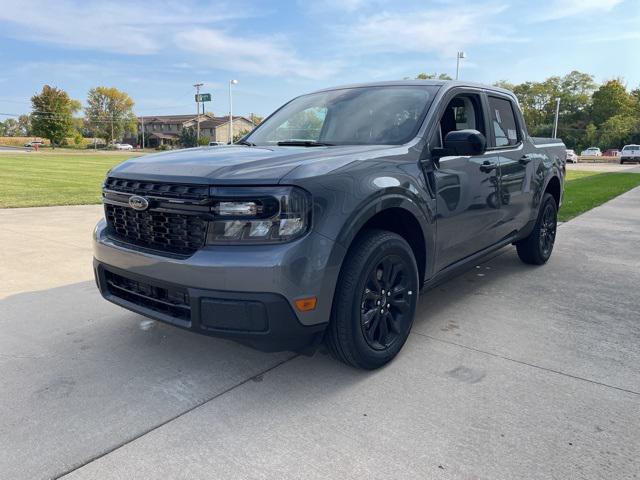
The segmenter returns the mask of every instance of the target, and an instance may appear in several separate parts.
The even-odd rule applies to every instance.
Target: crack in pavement
[[[497,358],[549,372],[601,386],[631,394],[640,396],[640,392],[635,391],[600,382],[590,379],[574,375],[568,373],[519,360],[502,355],[486,351],[455,342],[442,339],[418,332],[411,332],[411,334],[426,338],[443,343],[466,349],[491,356]]]
[[[60,479],[107,455],[166,425],[199,408],[249,382],[268,373],[300,356],[300,354],[294,354],[294,355],[279,362],[268,368],[255,374],[204,400],[176,415],[129,438],[102,452],[91,457],[87,460],[60,473],[54,474],[50,479],[55,480]]]

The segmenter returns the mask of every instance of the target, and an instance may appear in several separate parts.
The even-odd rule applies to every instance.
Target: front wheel
[[[550,193],[545,193],[543,197],[535,227],[528,237],[516,242],[517,252],[520,258],[524,263],[536,265],[541,265],[547,262],[551,255],[555,242],[557,227],[557,205],[554,197]]]
[[[412,326],[418,297],[418,271],[412,249],[404,239],[395,233],[378,230],[370,230],[363,233],[350,249],[341,271],[335,293],[331,320],[326,333],[326,343],[331,354],[340,361],[359,368],[368,369],[378,368],[392,360],[404,345]]]

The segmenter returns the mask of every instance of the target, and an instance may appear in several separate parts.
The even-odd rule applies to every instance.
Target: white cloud
[[[511,29],[503,24],[498,23],[497,15],[506,9],[504,5],[484,4],[471,7],[446,6],[438,8],[425,9],[409,12],[383,12],[359,18],[354,25],[344,29],[344,34],[351,49],[365,53],[395,52],[400,53],[411,52],[418,53],[431,52],[446,56],[450,56],[459,50],[470,45],[489,44],[507,40],[512,41],[517,39],[511,38]]]
[[[183,50],[197,53],[200,59],[204,61],[212,67],[233,71],[251,73],[270,76],[281,76],[292,75],[310,78],[319,78],[328,76],[335,72],[338,66],[335,62],[312,62],[299,58],[295,50],[282,39],[267,37],[249,39],[230,35],[222,31],[206,28],[194,28],[189,30],[181,31],[175,35],[176,44]]]
[[[143,5],[123,0],[96,3],[80,0],[57,0],[55,9],[49,0],[0,0],[0,22],[3,26],[3,34],[16,38],[51,45],[58,45],[66,48],[131,55],[160,55],[169,52],[173,68],[179,70],[203,66],[264,75],[287,75],[313,78],[327,76],[335,71],[335,64],[315,64],[301,59],[293,48],[282,38],[245,38],[242,33],[232,33],[210,26],[222,24],[222,20],[235,19],[257,14],[257,9],[245,9],[235,1],[232,6],[225,6],[224,0],[199,4],[189,1],[158,0]],[[185,62],[178,58],[181,52],[198,53]]]
[[[556,20],[564,18],[589,15],[590,14],[610,12],[615,7],[623,2],[623,0],[554,0],[546,6],[540,9],[538,14],[534,14],[533,21],[541,21]]]
[[[179,2],[164,0],[157,0],[151,3],[139,4],[123,0],[95,3],[79,0],[56,0],[55,5],[49,0],[0,0],[0,22],[5,23],[4,34],[18,38],[48,44],[53,44],[76,49],[85,49],[125,54],[148,54],[157,53],[167,47],[166,38],[173,30],[227,19],[236,15],[220,14],[221,11],[236,12],[245,11],[240,8],[224,8],[220,3],[200,7],[188,1]]]
[[[348,12],[352,12],[371,4],[375,0],[325,0],[305,1],[303,0],[299,2],[304,8],[307,8],[313,11],[330,10],[343,10]]]

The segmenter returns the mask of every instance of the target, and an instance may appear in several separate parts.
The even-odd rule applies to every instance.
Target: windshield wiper
[[[251,146],[252,147],[257,145],[253,143],[245,140],[241,140],[241,141],[235,143],[241,145]]]
[[[278,146],[303,146],[307,147],[324,146],[334,146],[331,143],[319,142],[311,140],[287,140],[283,141],[276,142]]]

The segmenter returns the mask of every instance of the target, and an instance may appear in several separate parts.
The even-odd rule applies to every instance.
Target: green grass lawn
[[[568,172],[563,203],[558,216],[560,221],[566,221],[608,201],[613,198],[635,187],[640,186],[640,173],[600,173],[572,171]]]
[[[60,205],[92,204],[101,203],[100,189],[106,173],[110,168],[133,155],[124,153],[46,152],[32,153],[0,153],[0,208]]]
[[[566,180],[569,181],[575,180],[581,178],[587,177],[600,174],[602,172],[592,171],[586,171],[568,170],[566,173]]]
[[[95,204],[101,202],[100,189],[106,173],[111,167],[137,154],[98,152],[57,152],[23,153],[25,154],[5,153],[0,154],[0,208],[60,205]],[[560,221],[566,221],[631,189],[640,185],[640,174],[628,173],[604,173],[577,171],[568,171],[565,186],[565,194],[563,206],[559,214]]]

